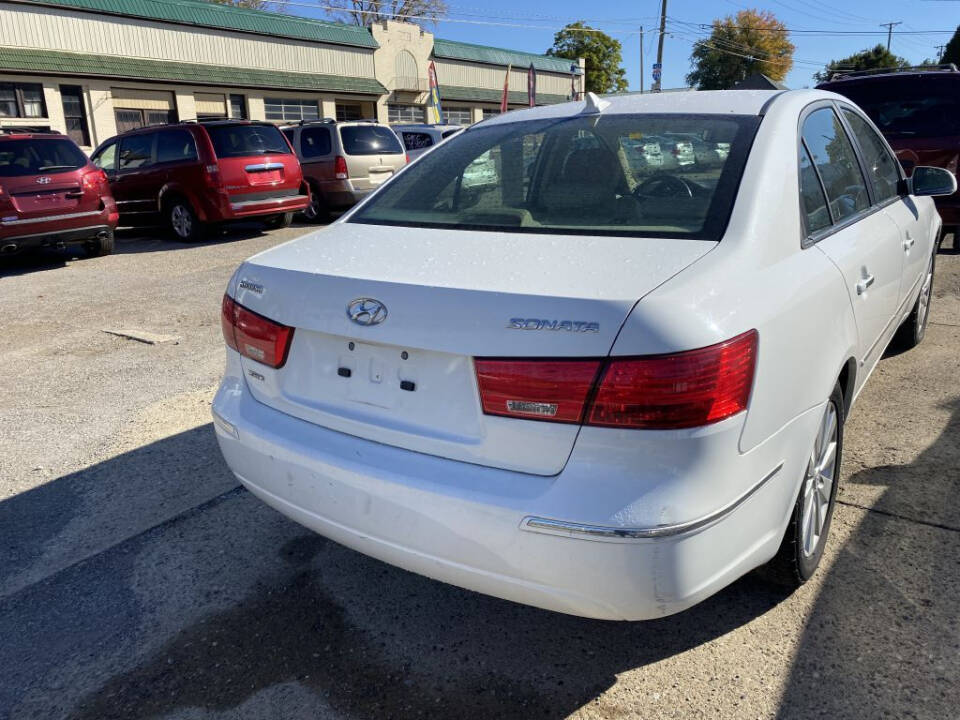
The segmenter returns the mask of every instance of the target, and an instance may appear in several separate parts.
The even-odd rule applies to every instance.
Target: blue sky
[[[960,0],[770,0],[754,3],[749,0],[668,0],[668,33],[665,39],[663,88],[680,87],[688,70],[692,41],[703,30],[676,22],[704,24],[747,7],[770,10],[792,30],[821,30],[876,33],[868,35],[820,35],[796,32],[790,36],[796,47],[795,64],[786,81],[793,88],[813,85],[811,74],[828,61],[886,41],[886,30],[879,23],[903,21],[895,30],[891,49],[914,63],[936,55],[935,46],[947,42],[951,34],[896,34],[900,31],[953,30],[960,24]],[[624,60],[631,91],[640,89],[640,25],[647,31],[644,41],[644,88],[648,88],[656,47],[656,26],[660,0],[636,0],[630,4],[608,0],[553,0],[549,3],[515,0],[448,0],[451,15],[436,27],[426,27],[440,37],[541,53],[551,46],[554,32],[567,22],[582,19],[622,41]],[[323,14],[304,8],[308,4],[324,5],[323,0],[298,0],[287,11],[318,16]]]

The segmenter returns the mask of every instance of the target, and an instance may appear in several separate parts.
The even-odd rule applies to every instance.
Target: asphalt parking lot
[[[265,233],[252,226],[195,246],[125,232],[111,257],[76,261],[61,253],[0,263],[0,570],[0,719],[217,718],[951,718],[960,706],[960,254],[940,252],[930,327],[921,348],[883,359],[848,421],[840,498],[825,561],[814,580],[789,597],[752,575],[681,615],[639,624],[588,621],[492,599],[406,573],[327,542],[271,510],[239,487],[220,459],[208,411],[223,362],[218,306],[229,275],[244,257],[310,230],[304,226]],[[150,345],[121,335],[146,331],[165,341]]]

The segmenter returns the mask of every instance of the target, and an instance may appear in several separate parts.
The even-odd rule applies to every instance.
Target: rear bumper
[[[0,236],[0,252],[6,253],[17,252],[24,250],[73,244],[80,244],[105,234],[112,234],[116,223],[112,224],[98,224],[65,230],[44,232],[19,235],[6,235]]]
[[[714,494],[750,475],[744,490],[736,489],[703,513],[692,490],[702,479],[669,478],[670,470],[651,457],[648,468],[625,468],[616,460],[599,465],[589,450],[578,459],[576,451],[560,476],[545,477],[494,469],[425,455],[338,433],[286,415],[257,402],[246,387],[233,351],[228,351],[228,371],[213,406],[217,438],[228,465],[250,491],[288,517],[350,548],[414,572],[479,592],[559,612],[610,620],[643,620],[676,613],[706,598],[776,553],[802,476],[807,438],[813,438],[817,409],[806,412],[749,454],[736,453],[742,417],[710,437],[709,444],[732,446],[725,463],[718,462],[718,448],[690,449]],[[595,508],[603,504],[619,510],[598,517]]]
[[[298,194],[285,196],[260,198],[250,200],[244,200],[242,195],[231,197],[226,206],[222,208],[223,220],[239,219],[258,216],[300,211],[306,208],[309,203],[309,194]]]
[[[330,180],[324,181],[314,180],[315,185],[319,190],[327,207],[332,210],[345,210],[351,208],[372,193],[375,188],[357,188],[352,180]]]

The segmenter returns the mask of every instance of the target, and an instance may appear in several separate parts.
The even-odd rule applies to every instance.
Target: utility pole
[[[656,70],[662,72],[662,61],[666,18],[667,0],[662,0],[659,33],[657,56],[657,66]],[[658,92],[661,90],[661,80],[657,78],[652,89]]]
[[[937,53],[937,60],[939,64],[944,54],[946,46],[945,44],[935,46]]]
[[[888,52],[890,51],[893,27],[898,25],[903,24],[901,20],[897,22],[883,23],[880,24],[881,27],[888,27],[888,37],[887,44],[886,48]]]
[[[642,95],[644,86],[644,47],[643,49],[644,31],[642,24],[640,27],[640,92]]]

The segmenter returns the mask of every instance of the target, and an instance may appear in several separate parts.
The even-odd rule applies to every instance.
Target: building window
[[[266,119],[277,121],[290,121],[319,119],[319,106],[317,101],[291,98],[265,98],[265,105]]]
[[[174,110],[144,109],[135,109],[115,108],[115,115],[116,125],[118,134],[131,130],[152,125],[162,125],[177,122],[176,114]]]
[[[235,119],[247,119],[246,101],[244,95],[240,94],[231,94],[229,98],[230,102],[230,118]]]
[[[388,121],[391,123],[424,123],[424,107],[419,105],[388,104]]]
[[[27,118],[46,118],[47,114],[45,106],[43,88],[41,84],[25,83],[0,83],[0,117]]]
[[[363,116],[362,107],[359,103],[336,103],[336,121],[354,121],[361,120]]]
[[[501,114],[499,109],[483,108],[482,112],[482,116],[484,120],[490,118],[495,117]]]
[[[88,126],[81,86],[60,85],[60,90],[67,134],[78,146],[90,146]]]
[[[449,108],[445,110],[445,119],[447,124],[460,125],[468,125],[472,124],[472,112],[470,108]]]

